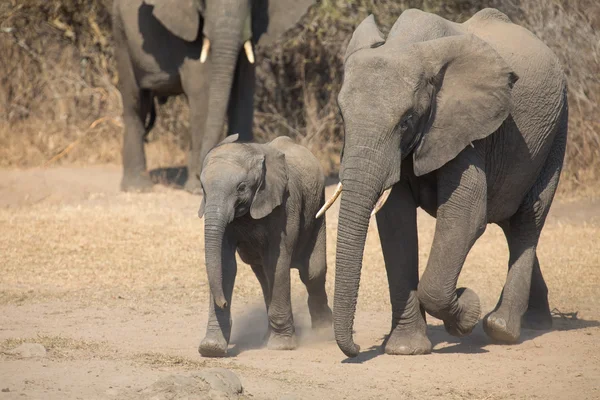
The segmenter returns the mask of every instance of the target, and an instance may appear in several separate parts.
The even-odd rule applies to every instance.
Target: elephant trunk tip
[[[338,345],[342,351],[346,356],[350,358],[354,358],[357,357],[360,352],[360,346],[351,341],[349,344],[343,344],[339,342],[338,341]]]

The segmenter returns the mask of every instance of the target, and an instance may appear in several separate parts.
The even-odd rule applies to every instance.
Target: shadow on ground
[[[510,344],[506,344],[495,342],[486,335],[480,321],[471,334],[463,338],[459,338],[449,335],[445,330],[444,325],[434,325],[428,324],[427,333],[433,347],[432,353],[437,354],[478,354],[490,352],[485,348],[490,345],[501,346],[510,346]],[[600,327],[600,321],[579,319],[576,312],[564,313],[553,311],[553,327],[548,330],[544,330],[522,329],[520,340],[516,345],[532,340],[543,335],[551,333],[554,331],[570,331],[596,327]],[[373,346],[364,351],[354,358],[347,358],[341,363],[361,364],[384,354],[384,349],[388,334],[381,338],[382,344],[377,346]]]
[[[150,177],[154,184],[159,184],[173,188],[178,189],[183,189],[188,177],[188,169],[184,165],[179,167],[175,167],[157,168],[149,171]]]

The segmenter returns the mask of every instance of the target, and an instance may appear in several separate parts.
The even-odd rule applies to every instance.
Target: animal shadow
[[[179,167],[175,167],[157,168],[149,171],[150,178],[154,184],[159,184],[173,188],[178,189],[183,189],[186,182],[188,178],[188,169],[184,165]]]

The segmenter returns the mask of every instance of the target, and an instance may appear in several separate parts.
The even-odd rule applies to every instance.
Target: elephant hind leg
[[[325,287],[327,270],[326,259],[325,223],[323,222],[319,229],[315,239],[315,243],[307,263],[299,267],[299,273],[301,280],[306,287],[308,294],[308,306],[313,329],[329,328],[332,324],[332,312],[328,304],[328,299]]]
[[[271,301],[271,292],[263,266],[254,263],[251,267],[261,287],[263,294],[263,296],[267,313],[268,314],[269,309]],[[269,338],[271,331],[270,326],[267,322],[267,332],[264,338],[265,343]]]
[[[527,195],[515,215],[511,217],[508,223],[502,224],[508,243],[510,255],[507,279],[496,309],[484,318],[484,329],[489,336],[501,342],[513,343],[519,340],[521,324],[536,329],[548,329],[553,325],[547,298],[548,290],[542,275],[536,252],[537,244],[558,184],[564,156],[566,140],[566,130],[559,132],[552,145],[549,156],[538,180]]]

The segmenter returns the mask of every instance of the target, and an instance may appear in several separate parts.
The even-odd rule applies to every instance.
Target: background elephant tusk
[[[315,218],[318,218],[322,216],[333,204],[342,192],[342,182],[338,183],[338,184],[334,193],[331,197],[321,208],[317,213]]]
[[[386,202],[391,192],[392,188],[393,187],[390,187],[383,192],[376,203],[376,204],[371,214],[371,216],[375,215],[384,205]]]
[[[247,58],[250,63],[250,64],[254,64],[255,60],[253,51],[252,46],[252,44],[250,40],[247,40],[244,44],[244,48]]]
[[[206,37],[204,37],[203,42],[202,48],[200,56],[200,62],[204,64],[207,58],[210,47],[210,40]]]

